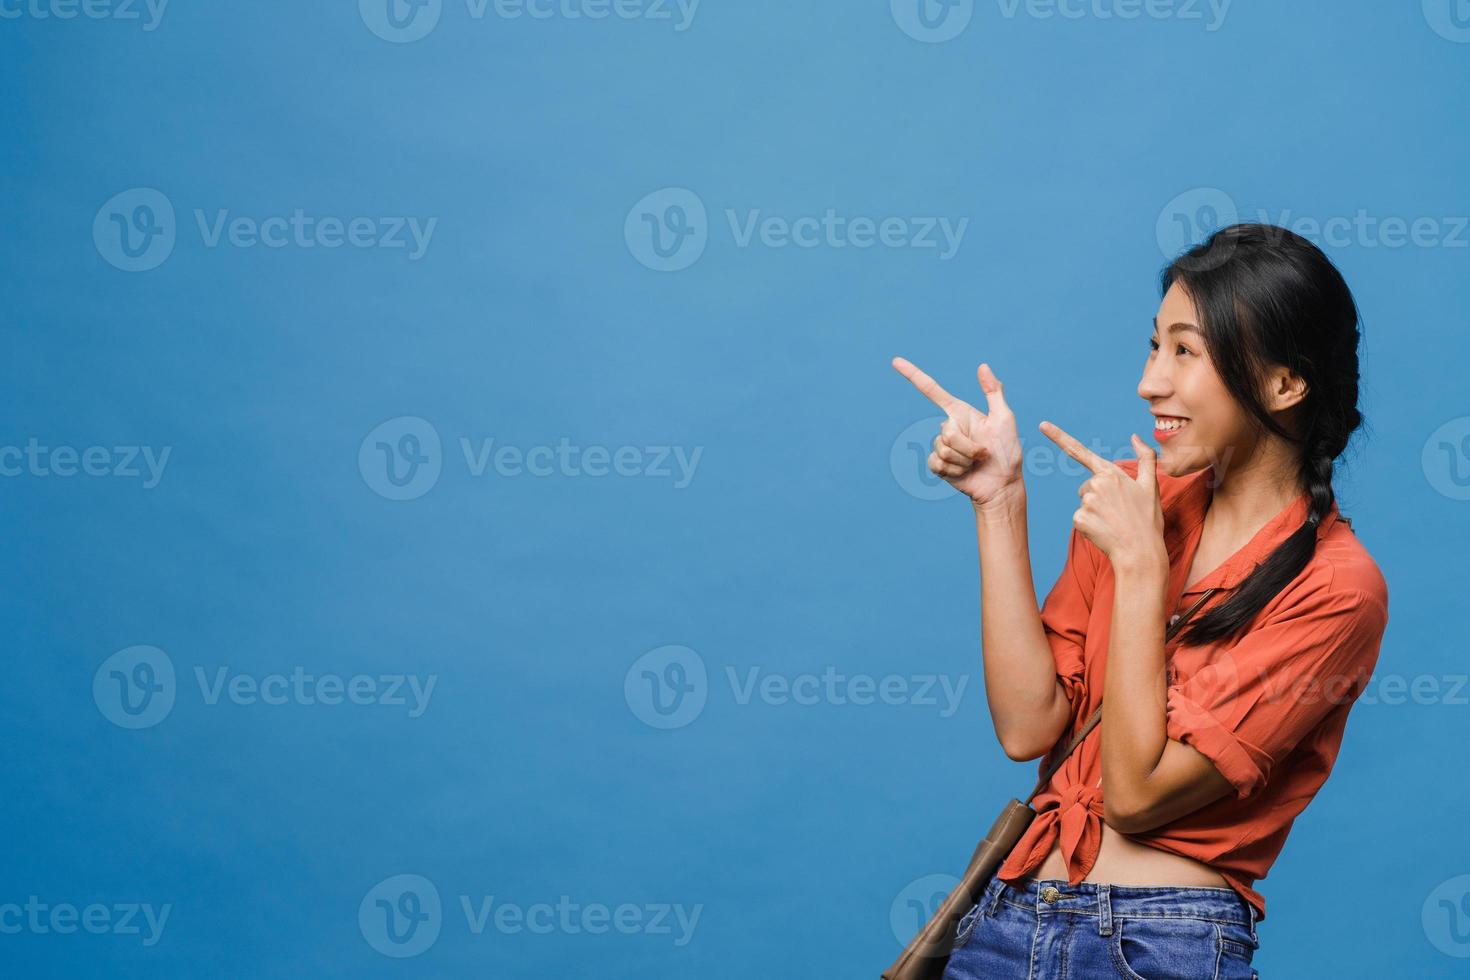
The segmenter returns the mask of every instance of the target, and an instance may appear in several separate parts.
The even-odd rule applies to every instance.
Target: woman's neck
[[[1206,514],[1207,528],[1228,538],[1248,538],[1295,500],[1304,490],[1291,447],[1278,439],[1259,445],[1243,460],[1217,469],[1210,479],[1214,480],[1210,505]]]

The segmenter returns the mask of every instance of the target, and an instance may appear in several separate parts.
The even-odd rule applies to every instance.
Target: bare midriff
[[[1115,831],[1104,822],[1097,860],[1082,881],[1128,885],[1168,885],[1186,887],[1211,887],[1230,888],[1229,884],[1219,873],[1200,861],[1141,844]],[[1059,844],[1054,845],[1048,857],[1034,873],[1035,878],[1067,879],[1069,876]]]

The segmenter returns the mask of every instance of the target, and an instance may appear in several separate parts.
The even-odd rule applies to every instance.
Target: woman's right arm
[[[1030,562],[1021,450],[1014,416],[1005,400],[1002,385],[986,363],[976,372],[987,399],[987,414],[945,391],[931,377],[903,358],[894,358],[893,367],[947,414],[928,461],[929,468],[971,499],[976,517],[982,591],[982,656],[988,704],[999,741],[1009,758],[1020,761],[1040,757],[1056,743],[1070,716],[1072,707],[1058,677],[1058,667],[1037,604]]]
[[[980,566],[982,615],[982,653],[988,704],[997,736],[1007,756],[1016,761],[1035,759],[1046,753],[1057,742],[1071,715],[1070,703],[1057,677],[1057,665],[1038,610],[1029,554],[1025,491],[1018,481],[1015,492],[1000,500],[974,505]]]

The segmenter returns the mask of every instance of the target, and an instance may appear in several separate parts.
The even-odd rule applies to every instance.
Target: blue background
[[[1237,1],[1225,17],[1040,17],[987,1],[953,40],[926,44],[904,32],[885,1],[704,0],[686,31],[673,20],[479,18],[452,0],[429,35],[407,44],[380,38],[353,2],[171,3],[154,31],[121,19],[0,18],[4,445],[173,447],[162,481],[18,471],[0,481],[6,524],[0,621],[7,636],[0,902],[173,904],[161,942],[120,935],[0,934],[0,973],[27,977],[875,976],[897,953],[907,887],[929,873],[957,873],[1004,798],[1029,790],[1037,764],[1008,762],[993,736],[981,687],[974,521],[960,499],[924,500],[923,454],[899,436],[936,413],[888,364],[901,353],[968,398],[980,359],[996,366],[1030,447],[1043,416],[1119,454],[1149,422],[1136,391],[1166,252],[1158,228],[1205,223],[1222,193],[1249,219],[1434,218],[1446,239],[1470,211],[1470,47],[1416,3]],[[1256,966],[1264,976],[1453,976],[1470,969],[1470,878],[1463,754],[1470,728],[1460,579],[1468,510],[1453,481],[1470,457],[1438,457],[1436,429],[1464,433],[1470,249],[1461,244],[1388,246],[1366,233],[1329,247],[1364,310],[1365,432],[1336,479],[1340,504],[1386,574],[1393,601],[1378,676],[1435,677],[1442,696],[1356,706],[1337,768],[1260,887],[1269,905]],[[740,247],[724,214],[821,215],[968,218],[961,249],[948,261],[924,248]],[[437,217],[429,250],[207,246],[193,213],[265,216]],[[242,673],[436,674],[430,706],[207,703],[193,677],[223,667]],[[692,937],[468,929],[458,898],[703,907]],[[471,473],[460,440],[556,446],[702,448],[694,478]],[[958,713],[918,704],[740,703],[726,676],[766,673],[969,677]],[[444,900],[438,940],[413,959],[380,956],[357,919],[364,895],[399,873],[426,877]],[[160,723],[134,732],[110,721],[92,682],[112,653],[141,643],[164,650],[178,674],[175,706]],[[708,210],[706,251],[680,272],[650,270],[623,225],[637,201],[664,188],[689,188]],[[174,251],[146,272],[118,269],[92,225],[110,198],[134,188],[157,188],[177,211]],[[358,454],[370,431],[401,416],[424,418],[442,440],[439,479],[414,500],[389,500]],[[708,667],[703,713],[671,731],[647,724],[624,679],[644,653],[677,643]],[[1029,472],[1033,565],[1043,592],[1061,569],[1078,475]]]

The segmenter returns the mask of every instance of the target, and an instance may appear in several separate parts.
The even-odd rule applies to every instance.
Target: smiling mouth
[[[1162,416],[1155,416],[1153,432],[1156,440],[1161,444],[1173,438],[1185,427],[1189,424],[1189,419],[1180,417]]]

